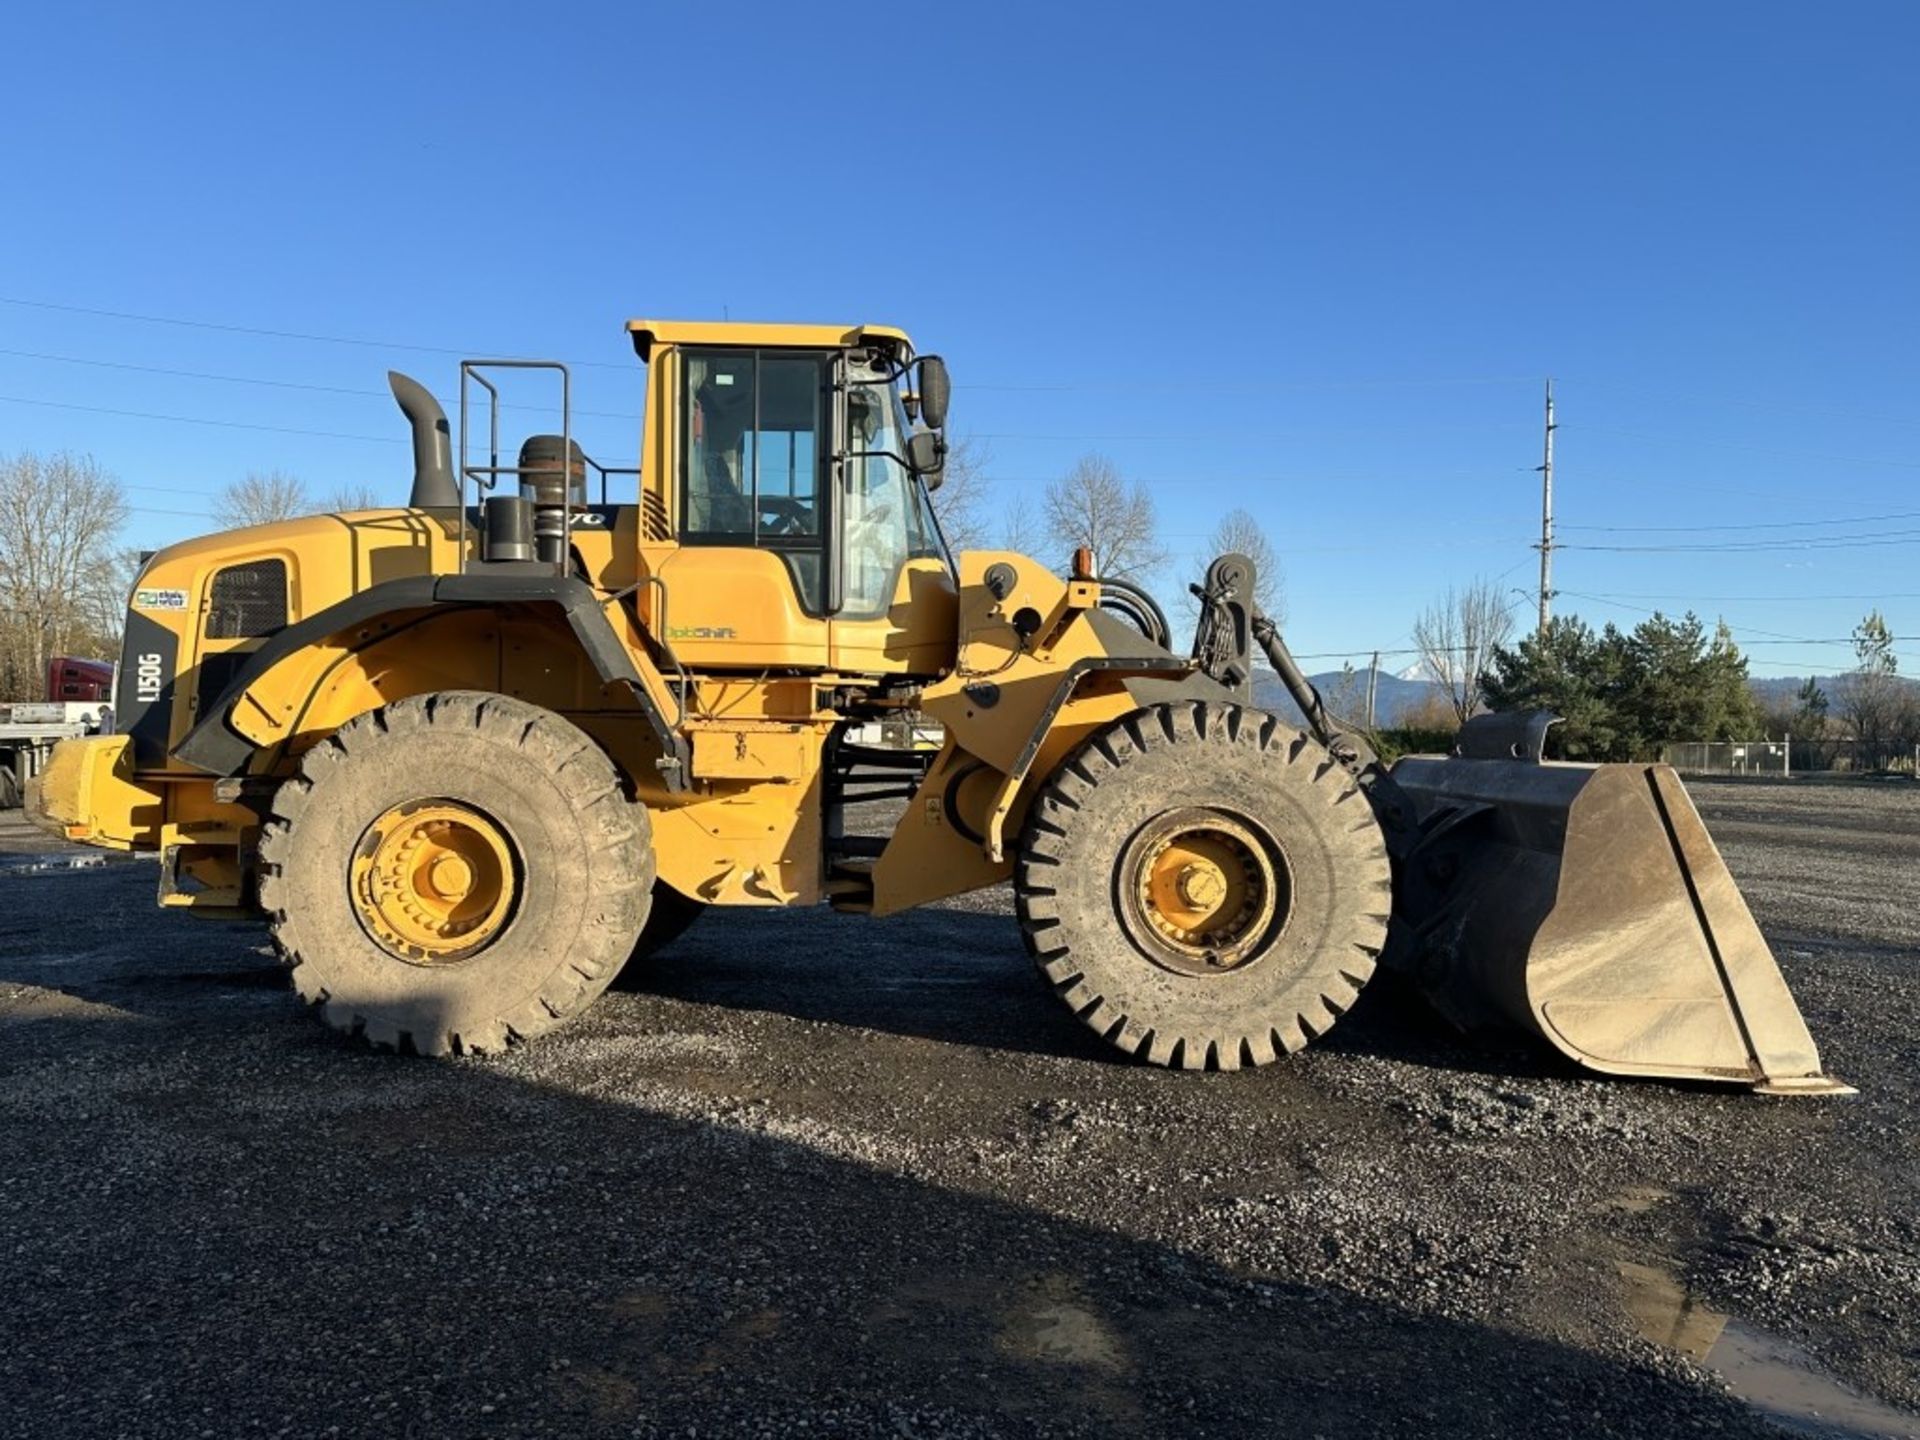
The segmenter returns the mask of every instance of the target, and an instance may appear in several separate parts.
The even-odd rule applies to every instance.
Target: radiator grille
[[[276,558],[232,566],[218,572],[213,580],[206,634],[209,639],[234,639],[264,636],[284,627],[287,622],[287,572],[285,562]]]

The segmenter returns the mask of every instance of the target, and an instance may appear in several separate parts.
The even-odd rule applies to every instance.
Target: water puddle
[[[1116,1373],[1127,1368],[1123,1344],[1104,1319],[1085,1303],[1071,1278],[1058,1274],[1040,1277],[1027,1295],[1003,1316],[998,1345],[1004,1352],[1047,1363],[1083,1367],[1094,1371]]]
[[[1831,1440],[1920,1440],[1920,1419],[1858,1393],[1824,1373],[1808,1355],[1791,1344],[1706,1307],[1667,1270],[1654,1265],[1621,1260],[1615,1264],[1626,1285],[1626,1306],[1645,1339],[1673,1350],[1722,1375],[1733,1394],[1791,1433]]]
[[[1123,1362],[1119,1345],[1098,1316],[1079,1306],[1063,1303],[1036,1306],[1022,1315],[1010,1329],[1010,1346],[1042,1360],[1118,1370]]]

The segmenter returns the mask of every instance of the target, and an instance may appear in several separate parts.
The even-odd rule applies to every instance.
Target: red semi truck
[[[0,809],[19,806],[28,780],[40,770],[53,745],[62,739],[100,733],[111,728],[115,667],[108,662],[56,656],[49,662],[42,700],[0,703]]]

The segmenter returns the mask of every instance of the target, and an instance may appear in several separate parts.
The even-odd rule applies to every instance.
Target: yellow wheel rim
[[[1179,971],[1207,975],[1234,969],[1253,960],[1284,917],[1291,891],[1283,861],[1246,823],[1214,810],[1184,810],[1159,817],[1140,832],[1126,848],[1122,863],[1125,919],[1151,957]]]
[[[368,827],[354,853],[350,879],[352,901],[363,928],[378,944],[400,958],[419,964],[446,964],[465,959],[496,939],[511,917],[517,894],[514,852],[504,832],[483,813],[455,801],[418,800],[388,809]]]

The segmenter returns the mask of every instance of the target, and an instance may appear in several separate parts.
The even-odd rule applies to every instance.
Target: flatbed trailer
[[[108,733],[112,728],[112,709],[115,668],[111,663],[56,656],[48,663],[44,699],[0,703],[0,809],[21,806],[28,782],[42,770],[53,746],[61,740]]]

